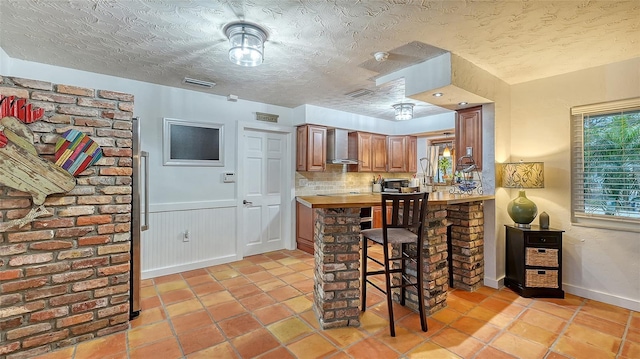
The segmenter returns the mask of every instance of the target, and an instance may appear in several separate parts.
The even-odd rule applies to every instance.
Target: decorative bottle
[[[539,225],[541,229],[548,229],[549,227],[549,215],[545,212],[543,211],[539,216]]]

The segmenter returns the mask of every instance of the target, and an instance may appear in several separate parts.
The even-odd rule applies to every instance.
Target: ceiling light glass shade
[[[413,118],[413,110],[414,104],[412,103],[399,103],[391,106],[395,109],[395,119],[400,121],[403,120],[409,120]]]
[[[229,60],[233,63],[247,67],[252,67],[260,65],[263,61],[264,49],[264,43],[267,39],[266,33],[258,27],[253,25],[242,23],[228,25],[225,30],[226,35],[229,39],[230,48],[229,53]]]
[[[514,222],[516,226],[523,228],[530,228],[530,224],[535,218],[537,214],[537,207],[534,202],[528,199],[525,192],[522,188],[544,188],[544,164],[541,162],[521,162],[517,163],[506,163],[502,165],[502,186],[508,188],[521,188],[517,197],[507,204],[507,211],[510,217]]]

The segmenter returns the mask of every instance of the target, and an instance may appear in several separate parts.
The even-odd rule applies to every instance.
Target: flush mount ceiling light
[[[229,59],[231,62],[241,66],[252,67],[260,65],[263,61],[264,49],[264,43],[267,39],[267,33],[258,26],[246,23],[233,23],[226,26],[224,31],[229,40],[230,47],[229,52]]]
[[[389,53],[385,52],[375,52],[373,56],[377,62],[382,62],[387,60],[389,55]]]
[[[443,93],[439,92],[435,93],[432,95],[435,97],[439,97],[443,96]]]
[[[403,120],[409,120],[413,118],[413,110],[414,104],[412,103],[398,103],[391,106],[394,108],[395,112],[395,119],[400,121]]]

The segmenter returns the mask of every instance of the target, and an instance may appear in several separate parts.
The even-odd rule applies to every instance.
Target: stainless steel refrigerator
[[[141,232],[148,229],[149,209],[149,195],[148,190],[149,186],[148,173],[148,152],[140,150],[140,123],[139,118],[133,118],[132,136],[132,158],[133,162],[132,181],[132,209],[131,228],[130,271],[131,275],[130,280],[130,319],[136,318],[139,314],[141,310],[140,296],[141,280]],[[144,221],[141,220],[144,213]],[[144,203],[144,209],[141,207]]]

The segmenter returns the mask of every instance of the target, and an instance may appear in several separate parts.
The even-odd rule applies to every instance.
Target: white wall
[[[564,230],[563,257],[563,288],[570,293],[626,307],[635,310],[640,310],[640,235],[630,232],[596,229],[575,226],[570,221],[571,186],[570,181],[570,107],[575,106],[617,100],[640,96],[640,57],[631,60],[544,79],[533,81],[512,86],[511,125],[511,143],[510,148],[511,160],[528,160],[543,161],[545,165],[545,189],[527,190],[527,196],[538,205],[538,212],[545,211],[550,215],[551,227]],[[497,202],[497,209],[504,212],[510,198],[499,198]],[[509,197],[515,197],[513,190]]]

